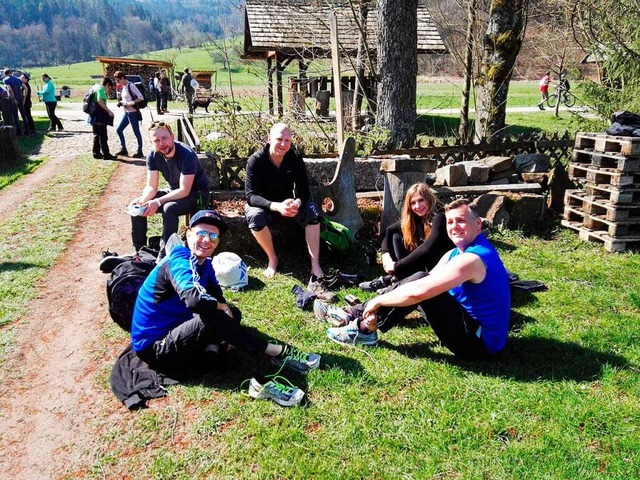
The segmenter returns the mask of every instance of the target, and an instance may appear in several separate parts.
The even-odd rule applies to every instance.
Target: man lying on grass
[[[316,354],[307,354],[290,345],[264,339],[240,324],[240,310],[227,304],[217,280],[210,258],[217,247],[221,236],[228,230],[228,226],[215,211],[201,210],[191,218],[185,244],[176,245],[170,252],[151,272],[140,289],[134,310],[131,332],[132,346],[138,357],[155,370],[171,376],[177,372],[185,373],[194,368],[202,369],[202,363],[216,358],[212,353],[227,345],[246,347],[269,355],[274,365],[287,367],[303,374],[320,366],[320,356]],[[275,388],[271,394],[267,385],[254,385],[253,396],[271,399],[283,405],[292,399],[283,397],[300,394],[296,389],[290,392]]]
[[[506,343],[510,311],[510,294],[507,273],[497,252],[482,233],[482,221],[475,209],[475,205],[464,199],[455,201],[445,207],[447,233],[456,247],[443,256],[436,266],[428,274],[420,272],[411,277],[409,281],[386,293],[354,307],[350,307],[343,312],[344,319],[350,322],[346,326],[327,329],[328,338],[338,343],[374,346],[378,340],[377,330],[386,331],[417,306],[422,307],[431,326],[443,345],[462,358],[488,358],[502,351]],[[317,305],[314,309],[320,318],[339,318],[341,314],[332,307]]]

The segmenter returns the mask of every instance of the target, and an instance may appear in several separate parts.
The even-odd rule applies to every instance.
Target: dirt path
[[[0,386],[0,479],[52,479],[64,476],[79,477],[94,453],[99,434],[92,430],[98,420],[125,413],[107,388],[99,384],[96,374],[114,362],[113,347],[101,345],[101,329],[110,320],[106,311],[104,285],[107,277],[96,268],[101,252],[105,247],[121,252],[130,251],[129,218],[123,210],[127,200],[139,193],[144,181],[144,167],[142,163],[125,160],[120,162],[105,193],[82,217],[78,231],[65,252],[43,281],[36,298],[29,306],[27,315],[12,325],[16,337],[15,346],[9,354]],[[90,153],[91,137],[89,128],[79,111],[75,119],[69,118],[65,121],[65,131],[51,135],[38,153],[52,158],[47,164],[15,184],[0,195],[0,216],[28,200],[29,194],[45,183],[53,173],[75,159],[77,155]],[[116,132],[110,129],[110,143],[116,151],[118,147]]]

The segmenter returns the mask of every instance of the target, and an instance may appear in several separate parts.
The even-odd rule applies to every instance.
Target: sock
[[[313,302],[316,298],[316,295],[304,289],[298,285],[294,285],[291,291],[296,297],[296,306],[303,309],[307,308],[312,306]]]

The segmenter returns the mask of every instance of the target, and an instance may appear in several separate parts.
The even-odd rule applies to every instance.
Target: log
[[[16,164],[20,158],[20,152],[18,146],[16,132],[14,126],[0,126],[0,165]]]

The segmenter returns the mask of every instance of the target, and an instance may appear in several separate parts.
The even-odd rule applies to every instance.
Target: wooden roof
[[[120,63],[133,65],[137,65],[154,66],[168,68],[173,68],[173,63],[165,61],[157,60],[147,60],[130,58],[122,57],[110,57],[96,56],[95,59],[104,64]]]
[[[277,52],[290,56],[302,58],[319,57],[330,57],[331,51],[328,18],[331,9],[336,12],[339,40],[343,49],[353,53],[357,48],[359,34],[349,2],[330,0],[333,8],[326,1],[302,0],[246,0],[245,11],[245,58],[266,58],[270,52]],[[418,14],[418,53],[446,53],[446,48],[423,1],[419,1]],[[367,17],[367,40],[370,50],[375,51],[377,47],[377,9],[375,3]]]

